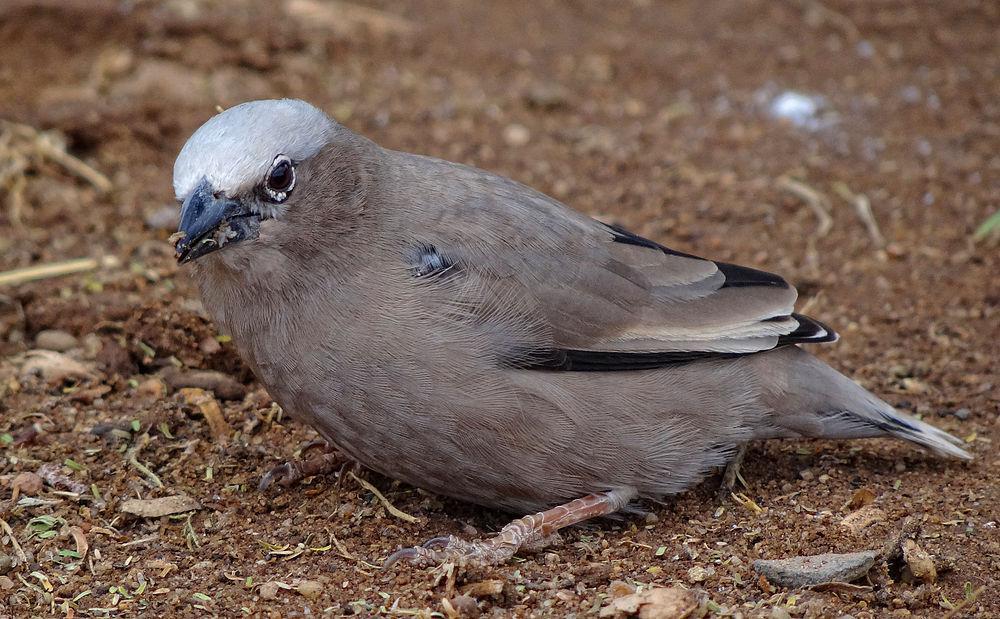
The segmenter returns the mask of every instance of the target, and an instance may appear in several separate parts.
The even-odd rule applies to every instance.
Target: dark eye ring
[[[267,175],[265,187],[270,197],[276,201],[283,201],[294,187],[295,183],[295,177],[294,166],[292,162],[287,156],[279,155],[274,161]]]

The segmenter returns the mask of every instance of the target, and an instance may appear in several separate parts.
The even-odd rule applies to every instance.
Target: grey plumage
[[[793,313],[796,291],[778,276],[678,253],[575,212],[555,200],[508,179],[454,163],[382,149],[299,101],[262,101],[239,105],[212,118],[187,142],[175,165],[175,190],[186,211],[178,251],[186,261],[197,243],[204,244],[190,266],[206,307],[280,406],[365,466],[431,491],[492,507],[531,511],[606,491],[657,498],[682,491],[724,462],[735,446],[753,439],[795,437],[849,438],[893,435],[946,455],[969,458],[958,439],[897,411],[798,346],[836,339],[823,324]],[[281,177],[280,154],[294,163],[294,189],[278,202],[268,184]]]

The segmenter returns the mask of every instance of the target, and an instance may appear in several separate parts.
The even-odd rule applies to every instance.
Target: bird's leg
[[[720,501],[728,497],[735,490],[738,479],[746,485],[741,476],[740,471],[743,462],[748,448],[748,443],[743,443],[738,449],[732,459],[727,465],[718,492],[718,497]]]
[[[344,463],[345,458],[324,440],[313,440],[306,444],[300,451],[300,457],[314,449],[322,449],[321,453],[311,457],[298,460],[290,460],[271,469],[262,477],[258,487],[261,491],[265,490],[276,482],[285,487],[289,487],[305,478],[334,471]]]
[[[401,560],[406,560],[413,564],[425,566],[451,562],[461,565],[496,565],[507,561],[522,547],[530,546],[553,536],[562,528],[596,517],[611,514],[623,508],[635,495],[634,491],[615,490],[586,496],[548,510],[520,518],[507,525],[496,535],[485,540],[466,541],[454,536],[445,536],[432,539],[421,546],[402,549],[392,554],[385,562],[386,569]]]

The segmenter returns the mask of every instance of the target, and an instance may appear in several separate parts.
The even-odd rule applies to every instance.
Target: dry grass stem
[[[13,163],[9,168],[18,172],[9,176],[0,176],[5,182],[10,182],[10,178],[23,178],[24,171],[46,161],[54,163],[70,174],[79,178],[92,186],[102,195],[110,192],[113,187],[112,183],[106,176],[83,161],[66,152],[66,144],[57,133],[41,131],[30,126],[0,119],[0,134],[4,137],[0,142],[0,160],[8,160]]]
[[[7,521],[3,519],[0,519],[0,528],[10,539],[16,553],[22,564],[27,564],[28,560],[26,555],[18,542],[14,533]]]
[[[837,182],[832,185],[833,190],[843,199],[853,206],[858,216],[864,224],[873,243],[876,247],[881,248],[885,246],[885,239],[875,218],[868,197],[863,194],[856,194],[851,191],[845,183]]]
[[[138,461],[137,456],[140,451],[149,443],[150,439],[148,434],[143,434],[138,438],[136,444],[126,452],[126,461],[137,470],[141,473],[157,488],[163,488],[164,485],[157,475],[144,465]]]
[[[418,518],[403,512],[391,504],[385,496],[376,488],[373,485],[357,476],[352,470],[348,474],[363,487],[374,495],[383,505],[387,512],[396,517],[407,522],[416,523],[420,521]]]
[[[57,277],[94,270],[99,266],[98,260],[90,258],[77,259],[28,267],[0,272],[0,286],[7,285],[16,285],[32,281]]]
[[[777,181],[777,187],[782,190],[795,196],[808,206],[816,215],[818,222],[815,237],[825,237],[833,227],[833,220],[830,214],[831,204],[827,196],[803,182],[791,178],[787,176],[780,176]]]

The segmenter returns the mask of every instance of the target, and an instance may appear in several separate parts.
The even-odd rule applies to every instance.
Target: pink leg
[[[448,536],[431,539],[422,546],[402,549],[392,554],[385,563],[386,569],[401,560],[424,566],[451,562],[462,565],[496,565],[507,561],[522,547],[552,536],[565,527],[596,517],[613,513],[624,507],[636,494],[631,491],[611,491],[603,493],[592,494],[546,511],[520,518],[507,525],[495,536],[485,540],[466,541],[454,536]]]
[[[314,449],[321,448],[322,452],[309,458],[296,461],[292,460],[272,468],[262,477],[258,487],[260,491],[265,490],[276,482],[285,487],[289,487],[307,477],[335,471],[344,463],[345,458],[324,440],[312,441],[302,448],[300,455],[304,456],[306,452]]]

